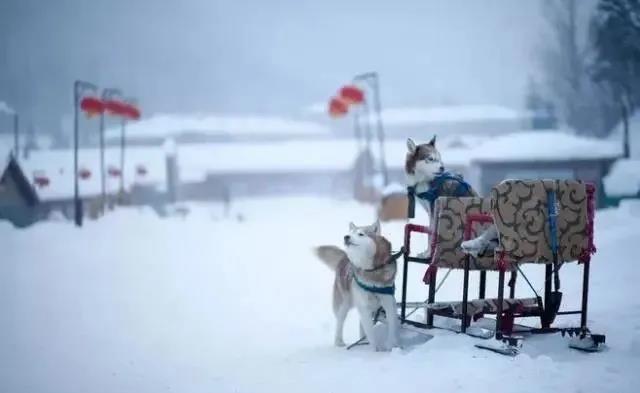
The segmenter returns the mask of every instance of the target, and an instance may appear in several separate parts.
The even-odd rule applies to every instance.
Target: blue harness
[[[390,295],[395,295],[395,283],[393,283],[389,286],[379,287],[381,286],[374,286],[368,285],[359,280],[355,272],[355,268],[352,267],[352,273],[354,281],[364,290],[372,293]],[[406,250],[404,246],[397,252],[392,253],[386,263],[373,269],[365,270],[370,272],[378,270],[384,268],[389,264],[394,263],[401,255],[405,254]]]
[[[356,274],[354,272],[353,276],[354,280],[363,290],[374,293],[379,294],[394,295],[395,293],[395,283],[390,286],[380,287],[367,285],[362,282],[358,279]]]
[[[411,186],[407,188],[409,198],[416,197],[428,201],[428,202],[432,210],[436,199],[442,195],[444,182],[450,180],[457,182],[457,186],[452,196],[458,196],[458,197],[471,195],[471,186],[465,181],[461,175],[443,171],[436,175],[430,183],[427,191],[419,193],[416,193],[416,186]]]

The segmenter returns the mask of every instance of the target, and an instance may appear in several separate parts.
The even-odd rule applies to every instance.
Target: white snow
[[[414,107],[400,108],[391,108],[383,109],[382,116],[385,125],[394,126],[400,126],[417,125],[427,123],[470,122],[468,121],[496,120],[519,120],[522,116],[516,111],[506,107],[486,105],[460,105],[458,106]]]
[[[316,115],[317,114],[324,114],[328,116],[328,103],[326,102],[317,102],[312,104],[311,104],[303,108],[303,113],[312,114]]]
[[[560,334],[526,338],[522,354],[512,359],[474,348],[477,339],[435,329],[433,339],[410,352],[372,353],[365,346],[352,351],[332,347],[334,322],[331,310],[332,273],[310,253],[312,245],[340,243],[349,221],[365,224],[374,220],[374,208],[352,202],[310,198],[285,198],[233,202],[231,217],[242,214],[245,220],[223,219],[223,206],[192,204],[188,215],[159,220],[149,209],[120,209],[78,230],[68,222],[46,222],[22,231],[0,221],[0,246],[4,253],[0,269],[0,360],[0,391],[7,392],[220,392],[481,392],[636,392],[640,379],[637,367],[640,357],[640,300],[637,290],[640,274],[637,264],[640,210],[633,204],[623,204],[619,210],[599,211],[596,217],[596,244],[598,252],[593,259],[588,320],[593,330],[607,334],[608,351],[591,355],[570,350]],[[573,265],[563,266],[562,283],[566,307],[580,305],[581,269]],[[423,267],[411,267],[409,291],[412,300],[426,299],[427,288],[422,284]],[[456,270],[437,294],[440,299],[460,299],[460,275]],[[403,235],[401,223],[386,223],[382,229],[398,250]],[[357,338],[357,316],[353,312],[347,321],[346,337],[349,342]],[[536,289],[542,289],[543,268],[526,267]],[[495,278],[489,274],[488,295],[495,294]],[[518,295],[531,296],[525,284],[518,286]]]
[[[401,194],[406,195],[407,190],[406,186],[402,185],[398,183],[393,182],[389,184],[382,190],[382,196],[385,197],[390,196],[396,194]]]
[[[51,200],[67,198],[73,195],[73,152],[69,150],[39,150],[31,153],[29,159],[20,159],[19,162],[26,176],[32,183],[36,174],[46,176],[50,181],[49,186],[35,188],[41,200]],[[165,160],[163,151],[158,148],[137,148],[130,154],[128,150],[125,154],[125,167],[124,171],[125,189],[129,189],[135,184],[153,184],[161,187],[165,185],[166,173]],[[95,196],[101,193],[100,168],[100,153],[98,148],[86,148],[79,151],[79,170],[88,169],[92,175],[87,179],[79,179],[79,190],[81,196]],[[106,148],[105,153],[105,171],[108,171],[109,167],[120,168],[120,148]],[[106,190],[108,194],[114,194],[119,190],[119,177],[106,176]],[[143,176],[137,175],[137,168],[140,164],[147,170],[147,174]]]
[[[127,138],[132,140],[140,138],[157,137],[161,138],[174,137],[188,133],[198,133],[212,135],[244,136],[251,135],[324,135],[329,134],[329,130],[323,125],[308,121],[303,121],[277,117],[258,116],[200,115],[186,115],[158,114],[149,118],[127,124]],[[119,139],[121,131],[119,126],[106,129],[105,134],[107,138]]]
[[[11,115],[15,114],[15,112],[9,105],[2,101],[0,101],[0,113]]]
[[[498,136],[487,140],[473,149],[471,155],[475,161],[500,161],[541,160],[572,160],[602,158],[612,158],[619,157],[622,152],[619,144],[611,141],[593,138],[584,137],[557,130],[550,131],[531,131]]]
[[[312,141],[301,140],[257,143],[246,143],[176,144],[175,149],[178,156],[179,175],[182,182],[202,182],[209,174],[239,174],[343,172],[352,170],[357,155],[364,148],[352,139],[320,139]],[[502,161],[569,160],[599,158],[613,158],[620,155],[620,145],[611,141],[581,137],[560,131],[547,131],[529,132],[524,131],[490,138],[482,138],[470,136],[441,136],[437,143],[446,166],[460,168],[473,165],[474,161]],[[71,150],[40,150],[32,152],[28,160],[20,160],[27,175],[31,180],[35,171],[44,171],[51,180],[50,186],[39,190],[43,199],[56,198],[73,193],[73,182],[72,175],[73,155]],[[126,152],[125,184],[128,189],[135,183],[165,185],[165,153],[162,148],[147,146],[130,146]],[[96,195],[100,192],[98,149],[81,149],[79,155],[79,165],[92,171],[92,178],[81,181],[81,194]],[[389,168],[399,170],[403,167],[406,155],[406,139],[390,139],[385,142],[385,157]],[[120,153],[118,147],[106,148],[106,168],[112,166],[119,168]],[[144,165],[149,173],[144,177],[136,176],[137,165]],[[109,189],[115,191],[120,181],[116,178],[109,178]],[[374,156],[378,154],[378,145],[375,141],[371,146]],[[417,144],[427,142],[416,140]]]
[[[640,159],[618,159],[612,166],[608,175],[603,178],[603,182],[607,196],[636,196],[640,190]]]

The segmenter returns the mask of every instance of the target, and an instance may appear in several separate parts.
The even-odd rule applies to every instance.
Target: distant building
[[[40,201],[35,190],[25,175],[22,169],[12,154],[3,170],[0,179],[0,219],[8,220],[18,227],[28,226],[40,218],[38,207]]]
[[[396,206],[384,208],[389,217],[397,217],[406,199],[398,190],[405,185],[404,163],[407,151],[406,140],[397,138],[385,141],[385,156],[388,167],[389,183],[396,184],[396,191],[390,194],[388,185],[385,189],[379,167],[379,145],[373,143],[368,151],[354,139],[316,140],[312,142],[307,140],[270,142],[199,144],[175,145],[175,159],[169,160],[160,147],[131,147],[126,154],[124,177],[127,204],[152,206],[159,214],[164,214],[166,205],[176,201],[220,201],[229,205],[237,198],[291,195],[354,198],[363,202]],[[447,169],[461,174],[482,195],[487,195],[492,186],[507,178],[570,178],[594,182],[601,193],[598,201],[604,201],[603,180],[621,150],[618,143],[585,138],[559,131],[522,131],[491,137],[472,135],[438,136],[437,144]],[[38,217],[42,218],[56,210],[70,218],[73,212],[73,159],[70,150],[33,151],[30,158],[13,164],[21,169],[21,184],[28,184],[37,193]],[[80,191],[88,215],[96,217],[100,210],[99,150],[95,149],[80,149],[80,168],[90,174],[80,179]],[[108,203],[113,204],[119,191],[120,175],[108,168],[119,168],[119,149],[107,148],[106,155]],[[417,143],[426,141],[416,138]]]
[[[470,181],[482,195],[488,195],[493,185],[505,179],[575,179],[593,183],[598,189],[598,207],[606,206],[606,196],[603,181],[616,159],[620,157],[622,151],[617,144],[604,140],[582,137],[559,131],[535,132],[507,135],[493,139],[484,146],[477,149],[471,156],[467,173]]]
[[[612,205],[617,205],[623,199],[633,199],[640,198],[640,159],[618,159],[613,165],[609,173],[604,179],[605,190],[608,202]]]

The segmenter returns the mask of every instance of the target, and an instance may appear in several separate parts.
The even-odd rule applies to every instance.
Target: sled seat
[[[537,297],[516,299],[507,298],[503,299],[503,312],[511,312],[520,316],[540,316],[541,310]],[[493,299],[477,299],[468,301],[466,313],[468,317],[473,317],[480,316],[484,314],[497,314],[499,299],[495,298]],[[427,308],[432,311],[435,315],[451,317],[452,318],[461,318],[463,314],[463,302],[459,301],[451,302],[437,302],[428,304]]]
[[[465,228],[468,216],[482,214],[487,215],[491,213],[491,202],[490,198],[472,197],[440,197],[435,201],[433,230],[434,234],[431,269],[438,268],[464,269],[467,257],[460,247],[465,238]],[[469,270],[497,270],[497,266],[492,249],[484,255],[469,259]],[[492,224],[477,222],[471,227],[472,238],[480,234]]]
[[[593,213],[593,198],[588,198],[587,186],[584,182],[572,180],[506,180],[493,187],[491,194],[491,212],[498,231],[499,245],[494,252],[496,263],[511,271],[517,264],[528,263],[549,264],[553,262],[553,242],[557,247],[557,257],[559,263],[578,261],[584,262],[595,250],[592,237],[593,229],[592,217]],[[548,202],[550,195],[555,196],[556,206],[556,230],[555,243],[551,239],[551,229],[549,223],[549,209]]]

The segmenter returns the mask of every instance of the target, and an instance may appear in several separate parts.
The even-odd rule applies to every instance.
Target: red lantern
[[[91,117],[103,113],[105,109],[104,104],[101,100],[95,97],[84,97],[80,103],[80,109],[86,113],[87,117]]]
[[[126,116],[127,106],[127,104],[121,101],[115,100],[109,99],[111,100],[106,100],[104,103],[105,111],[109,114],[119,116]]]
[[[112,177],[120,177],[121,175],[121,170],[118,168],[111,166],[108,169],[108,175]]]
[[[141,115],[140,111],[135,105],[131,104],[126,104],[125,107],[125,117],[126,117],[130,120],[139,120],[139,119]]]
[[[359,104],[363,103],[365,98],[364,93],[360,88],[354,85],[348,85],[341,88],[339,92],[340,98],[348,104]]]
[[[34,182],[39,188],[43,188],[49,185],[50,184],[50,180],[44,173],[38,172],[34,174]]]
[[[141,176],[144,177],[148,172],[145,166],[141,165],[138,165],[136,168],[136,173]]]
[[[343,116],[348,112],[348,104],[339,98],[335,97],[330,100],[329,105],[329,112],[330,116],[335,118]]]
[[[91,172],[89,169],[85,168],[81,168],[78,173],[78,174],[81,179],[86,180],[90,178],[91,176]]]

